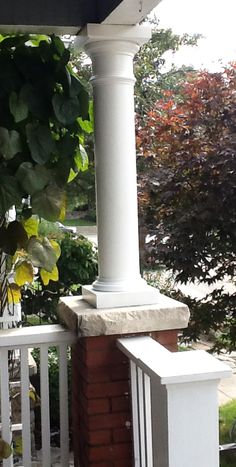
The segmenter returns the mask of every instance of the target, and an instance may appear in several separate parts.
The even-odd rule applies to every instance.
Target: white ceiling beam
[[[132,25],[140,23],[155,7],[159,4],[161,0],[123,0],[116,9],[114,9],[112,13],[104,20],[103,24],[115,24]]]

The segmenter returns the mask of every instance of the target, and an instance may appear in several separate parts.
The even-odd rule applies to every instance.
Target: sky
[[[174,63],[179,66],[183,63],[187,65],[190,64],[198,68],[206,68],[212,71],[216,71],[220,69],[219,59],[224,64],[230,61],[236,60],[236,0],[162,0],[158,6],[154,11],[160,22],[160,27],[171,27],[173,31],[180,34],[185,32],[190,34],[197,33],[202,34],[205,38],[200,39],[199,46],[192,49],[188,47],[183,47],[181,51],[175,54]]]

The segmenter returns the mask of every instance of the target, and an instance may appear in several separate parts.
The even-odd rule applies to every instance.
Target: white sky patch
[[[198,33],[202,34],[206,38],[199,40],[199,46],[194,48],[184,47],[177,53],[173,57],[169,56],[168,59],[180,67],[183,64],[188,65],[192,65],[198,68],[207,68],[213,71],[219,69],[221,64],[225,64],[231,61],[236,61],[236,0],[199,0],[195,1],[191,0],[163,0],[154,11],[156,16],[160,21],[160,27],[166,28],[171,27],[177,34],[187,33],[191,34]]]

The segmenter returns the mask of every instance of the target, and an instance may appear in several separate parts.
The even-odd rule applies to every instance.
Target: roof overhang
[[[38,0],[32,3],[32,0],[9,0],[1,2],[0,25],[0,31],[5,33],[10,32],[21,32],[50,33],[54,32],[58,34],[78,34],[82,27],[89,23],[120,24],[128,24],[132,25],[140,22],[161,0]]]

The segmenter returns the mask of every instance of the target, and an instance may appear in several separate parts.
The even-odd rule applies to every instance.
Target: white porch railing
[[[5,442],[12,444],[12,432],[20,430],[22,433],[22,442],[23,448],[22,465],[25,467],[30,467],[34,465],[39,465],[43,467],[51,467],[50,428],[49,387],[48,360],[48,350],[50,346],[58,347],[59,359],[59,393],[60,427],[60,465],[63,467],[68,467],[69,463],[69,437],[68,414],[68,394],[67,371],[67,349],[75,340],[73,333],[65,330],[59,325],[47,325],[5,330],[0,332],[0,399],[1,403],[0,426],[0,435]],[[29,373],[28,354],[30,348],[36,348],[40,349],[40,370],[41,426],[42,457],[40,463],[34,464],[32,460],[31,443],[30,416],[29,379]],[[9,360],[9,352],[15,350],[19,358],[19,362],[20,367],[18,376],[21,394],[21,423],[13,424],[11,420],[11,390],[12,384],[10,376],[11,370]],[[3,467],[12,467],[14,461],[13,456],[3,461]]]
[[[130,358],[133,419],[133,428],[135,467],[219,467],[218,413],[217,386],[220,379],[231,375],[231,369],[204,351],[189,351],[172,353],[149,337],[136,337],[130,338],[118,339],[118,347]]]

